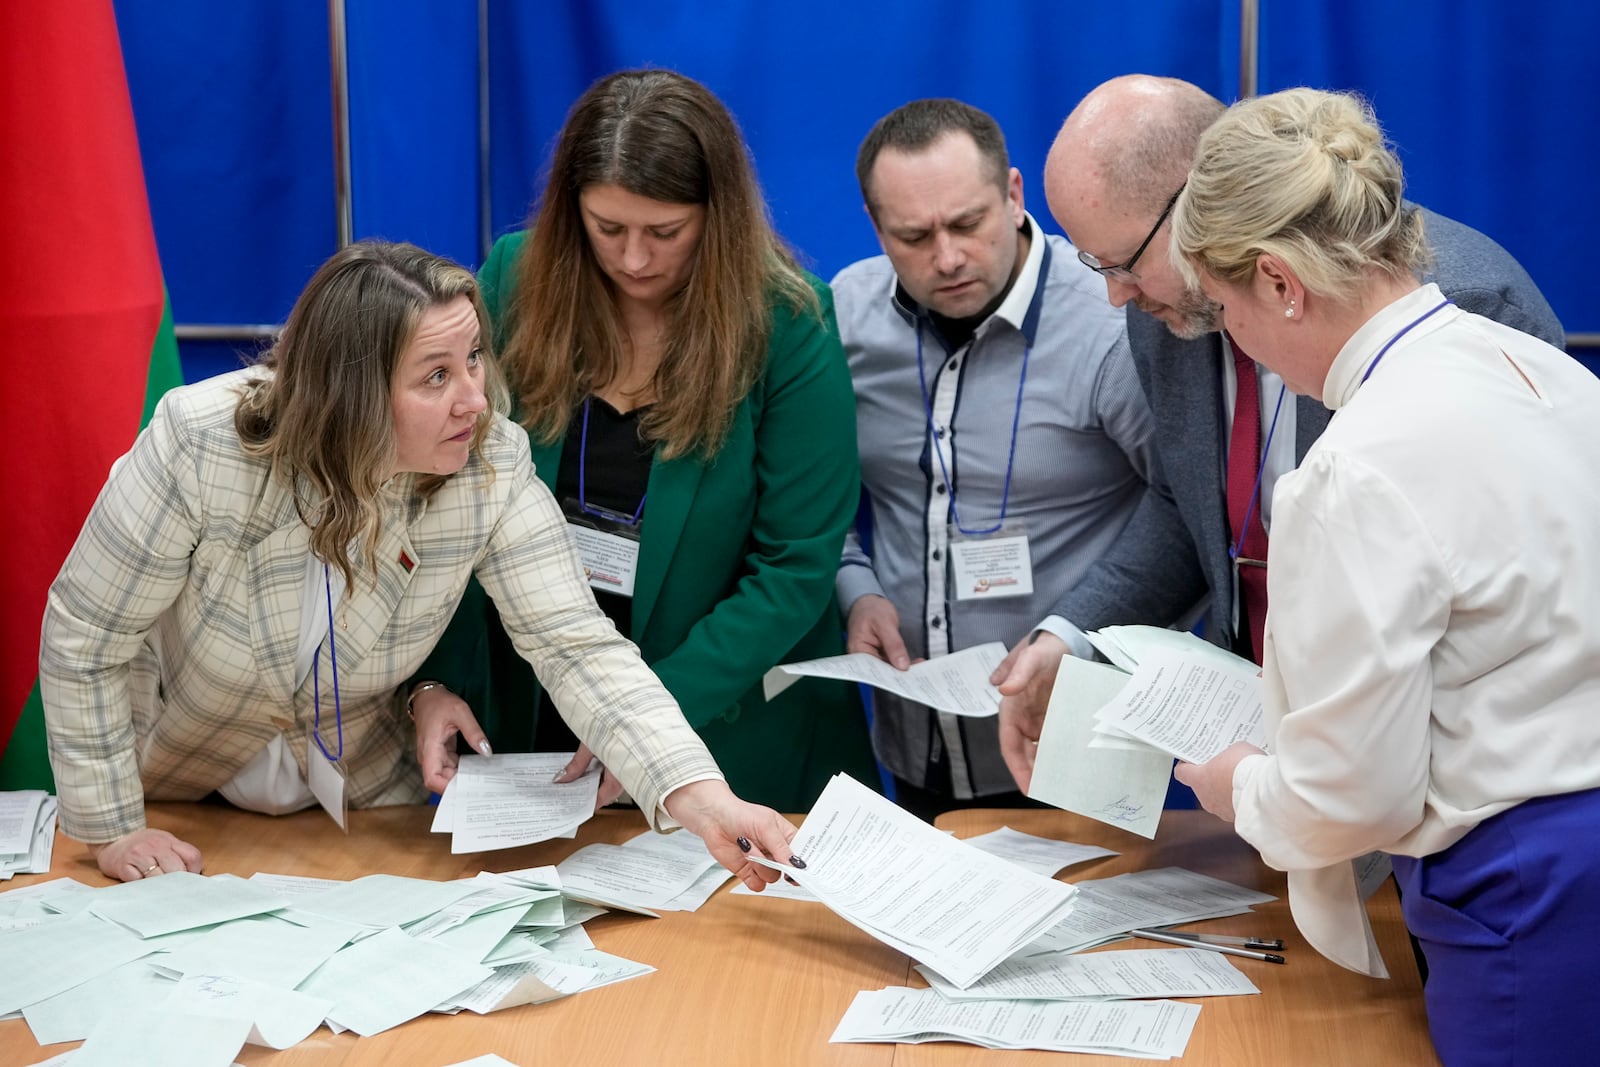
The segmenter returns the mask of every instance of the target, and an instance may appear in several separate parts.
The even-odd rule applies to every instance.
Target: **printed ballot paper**
[[[1068,656],[1063,659],[1051,697],[1040,738],[1028,796],[1148,838],[1154,838],[1163,808],[1173,761],[1170,755],[1140,743],[1109,749],[1094,746],[1098,710],[1116,697],[1129,680],[1128,675],[1108,665]]]
[[[1129,683],[1099,712],[1100,732],[1130,737],[1190,762],[1204,763],[1235,742],[1245,741],[1263,748],[1266,743],[1258,673],[1253,665],[1243,670],[1167,649],[1159,649],[1141,660]]]
[[[1156,836],[1174,756],[1195,762],[1207,761],[1234,741],[1245,740],[1266,747],[1256,666],[1190,634],[1153,627],[1110,627],[1087,636],[1113,666],[1064,656],[1040,738],[1029,796],[1149,838]]]
[[[803,869],[778,865],[841,917],[928,967],[958,988],[966,988],[1061,921],[1071,910],[1075,888],[1027,870],[942,833],[844,774],[831,779],[792,841],[792,848],[807,863]]]
[[[517,847],[555,838],[571,838],[594,811],[601,774],[597,765],[574,782],[557,784],[552,780],[571,759],[571,753],[518,753],[491,756],[465,754],[441,798],[431,827],[432,831],[452,833],[451,852],[457,854]]]
[[[909,1043],[956,1040],[996,1049],[1037,1049],[1050,1051],[1110,1054],[1150,1059],[1174,1058],[1183,1055],[1200,1010],[1199,1006],[1174,1001],[1086,1003],[1080,1002],[1018,1001],[960,1002],[947,999],[937,989],[889,988],[858,993],[832,1037],[831,1042],[890,1042]]]
[[[0,880],[6,880],[18,873],[47,873],[50,867],[57,817],[57,798],[41,790],[0,792]]]
[[[831,678],[864,683],[946,712],[973,717],[987,717],[997,715],[1001,696],[988,679],[1007,654],[1004,644],[991,642],[918,663],[903,672],[867,653],[855,653],[781,665],[770,670],[763,679],[764,695],[769,701],[803,676]]]

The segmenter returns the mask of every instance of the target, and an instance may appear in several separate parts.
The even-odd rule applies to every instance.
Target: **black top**
[[[648,406],[621,413],[600,397],[591,397],[586,441],[584,431],[584,406],[580,404],[569,423],[555,483],[555,495],[569,521],[610,530],[626,528],[626,522],[612,522],[585,512],[580,506],[580,468],[583,474],[581,502],[591,508],[631,521],[637,512],[640,520],[656,446],[641,439],[638,425]],[[535,751],[573,751],[578,741],[558,715],[547,693],[542,693],[535,735]],[[594,599],[624,637],[631,637],[632,598],[596,589]]]

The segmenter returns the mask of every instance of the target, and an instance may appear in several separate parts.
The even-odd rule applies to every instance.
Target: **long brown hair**
[[[298,515],[311,527],[310,546],[314,556],[340,569],[348,585],[355,586],[350,546],[359,540],[374,579],[382,506],[395,461],[391,383],[401,355],[426,311],[466,295],[475,306],[486,347],[489,323],[472,274],[459,265],[409,244],[365,241],[341,249],[318,269],[297,300],[283,331],[259,363],[273,372],[249,383],[235,411],[235,426],[246,453],[269,459],[274,477],[291,490]],[[506,409],[505,389],[491,359],[484,360],[487,409],[480,417],[471,442],[472,454],[482,457],[481,444],[495,414]],[[428,475],[407,483],[425,500],[448,476]]]
[[[665,458],[695,452],[710,457],[722,446],[735,409],[763,372],[774,295],[797,310],[821,311],[813,289],[773,229],[748,154],[731,114],[704,85],[665,69],[617,72],[595,83],[573,104],[557,143],[543,197],[530,223],[532,233],[518,260],[504,364],[521,405],[523,423],[537,439],[552,443],[565,433],[572,413],[585,396],[615,381],[623,368],[625,333],[612,286],[591,250],[579,208],[579,194],[588,185],[606,183],[657,201],[705,206],[704,228],[686,287],[668,301],[664,354],[653,379],[656,400],[640,419],[643,437],[661,442]]]

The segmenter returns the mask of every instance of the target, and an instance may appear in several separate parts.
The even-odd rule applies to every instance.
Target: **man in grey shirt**
[[[872,554],[854,537],[847,542],[837,583],[851,652],[868,652],[898,667],[991,641],[1013,646],[1033,631],[1065,625],[1047,612],[1115,541],[1152,480],[1152,420],[1131,362],[1122,316],[1106,304],[1099,286],[1064,238],[1044,235],[1024,209],[1021,176],[1009,163],[1002,134],[990,115],[953,100],[924,100],[905,105],[878,122],[862,144],[856,168],[868,212],[886,254],[856,263],[833,279],[838,319],[854,382],[863,482],[870,501]],[[874,741],[878,756],[895,777],[899,803],[925,819],[959,805],[1021,803],[1001,756],[995,719],[951,716],[879,691],[875,696]]]

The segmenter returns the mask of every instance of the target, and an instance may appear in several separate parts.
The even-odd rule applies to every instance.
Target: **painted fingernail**
[[[807,868],[806,862],[798,856],[791,856],[789,862],[792,867],[803,870]]]
[[[741,836],[735,839],[737,844],[743,852],[748,853],[751,851],[752,847],[751,842],[746,838]]]
[[[492,755],[492,752],[489,740],[485,739],[480,741],[477,747],[481,754],[487,757]]]

